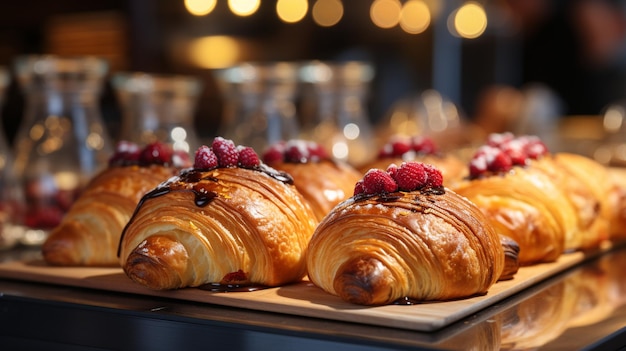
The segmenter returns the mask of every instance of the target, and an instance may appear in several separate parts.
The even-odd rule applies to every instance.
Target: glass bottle
[[[25,201],[24,232],[22,243],[28,245],[38,245],[44,242],[50,230],[57,225],[87,182],[98,172],[105,167],[111,152],[109,136],[101,116],[99,97],[108,66],[103,59],[95,57],[66,57],[47,55],[29,55],[16,58],[15,66],[16,77],[25,96],[24,116],[15,138],[15,173],[22,183]]]
[[[303,92],[302,106],[301,137],[318,142],[331,152],[332,156],[336,159],[345,161],[355,166],[359,166],[372,159],[372,136],[367,100],[371,81],[374,75],[374,69],[369,63],[356,61],[338,63],[314,61],[303,65],[300,70],[300,77]]]
[[[132,141],[143,146],[158,140],[172,145],[174,149],[192,153],[199,147],[201,143],[194,127],[194,118],[197,105],[197,100],[201,92],[202,84],[197,78],[179,75],[163,75],[138,72],[121,72],[114,75],[111,81],[122,110],[122,126],[118,140]]]
[[[8,249],[14,247],[18,242],[22,234],[21,223],[21,216],[23,209],[23,200],[20,187],[18,186],[17,179],[14,174],[13,165],[13,158],[12,151],[7,140],[2,123],[0,123],[0,249]],[[10,80],[8,69],[4,67],[0,67],[0,110],[2,109],[5,92]]]
[[[260,152],[273,143],[283,140],[296,139],[299,135],[299,127],[297,118],[296,101],[298,77],[296,64],[288,62],[278,62],[260,63],[246,62],[235,66],[215,71],[217,80],[225,99],[224,115],[219,133],[223,137],[233,140],[238,144],[249,146]]]

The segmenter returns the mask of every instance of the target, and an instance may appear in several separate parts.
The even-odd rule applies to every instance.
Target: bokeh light
[[[372,4],[370,8],[370,18],[373,23],[377,26],[381,28],[392,28],[399,24],[400,18],[400,14],[402,9],[402,5],[399,0],[375,0]]]
[[[276,12],[278,16],[283,22],[290,23],[295,23],[301,21],[305,17],[308,10],[308,0],[278,0],[276,4]]]
[[[418,34],[424,32],[431,22],[431,13],[427,4],[421,0],[409,0],[403,5],[400,15],[400,27],[406,32],[412,34]]]
[[[213,11],[216,5],[217,0],[184,0],[184,4],[187,11],[191,14],[195,16],[203,16],[208,14]]]
[[[336,24],[340,21],[343,16],[344,12],[344,8],[342,2],[339,0],[317,0],[312,8],[312,17],[315,23],[321,26],[326,27],[330,27]]]

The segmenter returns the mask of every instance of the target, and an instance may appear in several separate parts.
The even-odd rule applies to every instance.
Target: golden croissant
[[[479,148],[470,163],[470,177],[454,185],[453,189],[459,194],[466,197],[478,206],[499,233],[512,238],[520,247],[519,259],[521,266],[542,262],[556,261],[565,250],[568,242],[582,234],[577,213],[566,193],[555,183],[554,179],[536,167],[520,166],[528,164],[528,158],[537,159],[547,154],[547,150],[540,140],[532,138],[526,142],[527,153],[518,155],[503,146],[485,145]]]
[[[475,205],[442,185],[441,173],[435,167],[415,162],[409,162],[387,170],[371,169],[355,187],[355,195],[334,208],[318,226],[310,242],[307,263],[309,278],[316,286],[351,303],[366,305],[383,305],[406,299],[420,301],[445,300],[463,298],[485,293],[500,277],[504,268],[504,254],[500,237]]]
[[[332,160],[322,146],[314,142],[301,140],[290,140],[286,142],[278,142],[266,150],[263,157],[264,162],[273,168],[290,174],[294,180],[294,184],[298,190],[305,198],[315,213],[319,221],[336,205],[352,195],[355,183],[361,178],[361,174],[350,165],[338,160]]]
[[[124,271],[133,281],[155,290],[173,289],[211,284],[223,284],[277,286],[302,279],[306,272],[305,261],[306,247],[317,222],[312,211],[302,196],[291,183],[293,179],[287,174],[273,169],[260,162],[254,150],[248,147],[236,147],[232,141],[217,136],[211,147],[203,146],[196,151],[194,168],[186,170],[144,196],[124,231],[119,248],[119,259]]]
[[[42,247],[42,254],[45,261],[52,265],[75,266],[118,266],[117,248],[122,231],[132,214],[142,195],[151,190],[159,184],[178,173],[180,167],[189,165],[186,154],[172,152],[166,144],[156,143],[145,146],[142,151],[137,145],[122,141],[110,161],[110,166],[92,179],[57,227],[53,229]]]

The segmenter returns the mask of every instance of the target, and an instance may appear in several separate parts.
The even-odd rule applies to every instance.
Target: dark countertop
[[[622,246],[557,275],[439,331],[427,333],[257,311],[222,306],[56,285],[0,279],[0,343],[2,350],[177,350],[210,349],[246,350],[260,349],[283,350],[399,350],[409,349],[428,350],[578,350],[623,350],[626,346],[626,247]],[[0,252],[0,261],[38,257],[39,251],[32,247]]]

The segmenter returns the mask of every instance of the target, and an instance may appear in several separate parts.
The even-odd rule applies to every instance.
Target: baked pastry
[[[172,151],[169,145],[156,142],[141,148],[136,144],[124,141],[118,144],[114,155],[110,158],[108,167],[92,179],[64,217],[61,223],[52,230],[42,247],[42,254],[45,261],[51,265],[70,266],[119,266],[117,255],[117,246],[123,229],[132,214],[142,195],[164,181],[178,173],[180,169],[191,165],[189,157],[186,153]]]
[[[610,200],[612,212],[610,230],[610,239],[613,241],[623,241],[626,237],[626,169],[620,168],[608,168],[611,185],[613,189],[610,196]]]
[[[119,248],[119,259],[124,271],[132,280],[149,288],[157,290],[197,287],[208,284],[277,286],[302,279],[306,273],[305,256],[307,244],[317,222],[314,214],[306,201],[293,185],[293,179],[286,173],[277,171],[262,163],[253,148],[237,146],[230,140],[216,137],[210,146],[202,146],[196,152],[193,168],[187,169],[144,195],[123,233]]]
[[[571,240],[580,234],[577,214],[571,202],[561,188],[543,171],[535,167],[524,166],[530,160],[537,159],[547,154],[547,149],[540,140],[533,138],[525,145],[526,152],[518,159],[507,149],[487,144],[480,147],[469,164],[469,177],[452,188],[459,194],[466,197],[480,208],[490,222],[500,234],[510,237],[520,245],[519,261],[521,265],[555,261],[565,250],[567,240]]]
[[[302,140],[290,140],[273,144],[263,153],[263,161],[272,168],[289,173],[293,177],[295,186],[308,202],[315,213],[319,221],[336,205],[352,195],[355,183],[361,178],[361,173],[345,162],[331,159],[325,149],[315,142]]]
[[[399,165],[404,162],[420,162],[433,165],[440,170],[447,185],[456,181],[466,175],[467,171],[465,163],[458,157],[451,153],[445,153],[441,152],[435,142],[429,137],[420,135],[411,137],[402,135],[393,135],[383,146],[378,152],[376,159],[362,167],[360,172],[364,173],[371,169],[385,169],[391,164]]]
[[[401,301],[428,301],[458,299],[485,293],[499,278],[504,268],[504,253],[499,236],[477,207],[466,199],[444,187],[441,172],[431,165],[409,161],[399,166],[392,165],[387,170],[371,169],[355,186],[354,196],[338,205],[320,222],[309,244],[307,263],[309,278],[316,286],[349,302],[362,305],[383,305]]]

